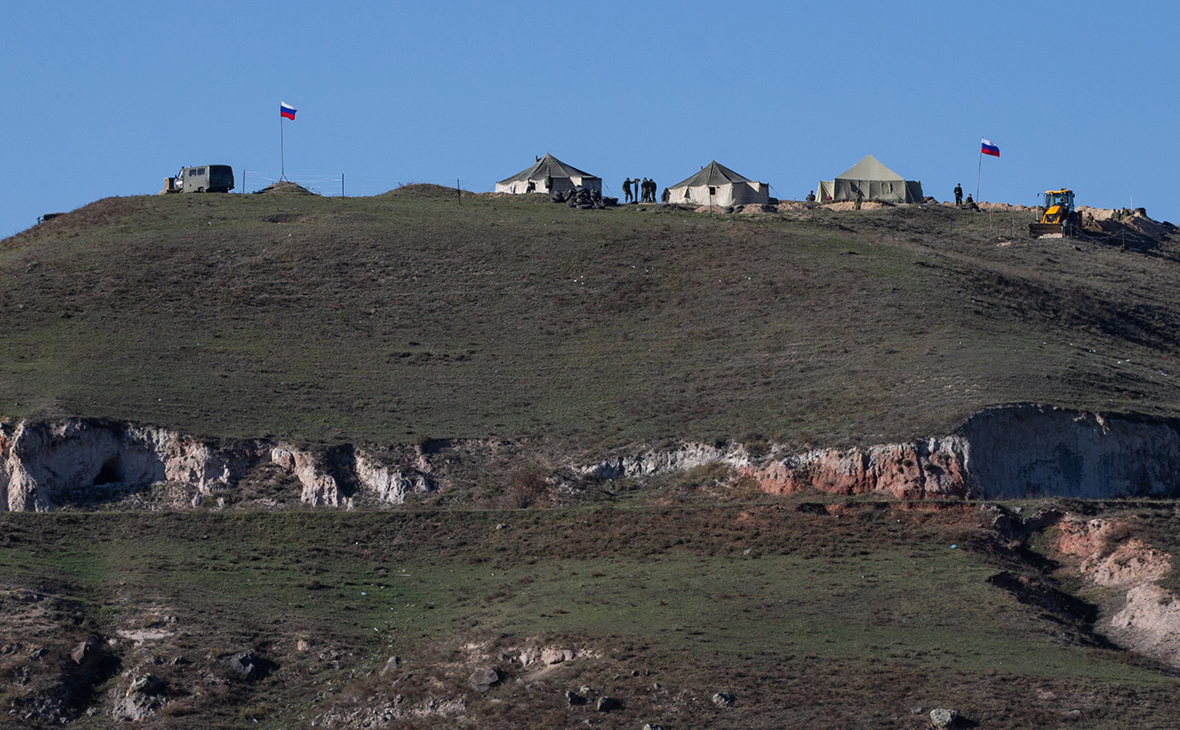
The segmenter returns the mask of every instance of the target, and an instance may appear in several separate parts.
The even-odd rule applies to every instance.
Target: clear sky
[[[230,164],[250,192],[280,175],[280,99],[300,110],[284,127],[286,176],[326,194],[338,194],[342,172],[348,195],[373,195],[410,182],[435,182],[483,192],[547,152],[602,179],[620,197],[623,177],[652,177],[663,187],[687,177],[714,159],[748,177],[769,183],[779,199],[798,199],[869,154],[943,201],[957,182],[974,194],[981,137],[1000,146],[1001,158],[983,158],[981,199],[1034,205],[1038,191],[1063,186],[1076,190],[1079,203],[1101,207],[1144,206],[1153,218],[1180,223],[1180,203],[1161,173],[1178,162],[1177,39],[1180,2],[965,3],[793,2],[599,2],[437,0],[433,2],[135,2],[41,2],[0,3],[0,238],[30,227],[42,213],[70,210],[104,197],[155,193],[181,165]]]

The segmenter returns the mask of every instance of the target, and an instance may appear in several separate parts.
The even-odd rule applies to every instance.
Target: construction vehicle
[[[165,184],[161,194],[173,193],[208,192],[227,192],[234,188],[234,179],[232,167],[225,165],[206,165],[208,166],[182,168],[175,177],[165,178]]]
[[[1062,237],[1072,235],[1080,228],[1079,214],[1074,205],[1074,192],[1067,189],[1045,191],[1044,196],[1044,204],[1038,221],[1029,224],[1029,233],[1031,237],[1036,238],[1044,236]]]

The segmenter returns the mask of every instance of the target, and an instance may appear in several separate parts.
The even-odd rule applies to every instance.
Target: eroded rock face
[[[428,492],[434,488],[428,476],[420,471],[407,471],[381,465],[377,459],[349,449],[342,465],[325,454],[259,440],[228,442],[202,442],[165,429],[83,419],[69,419],[59,422],[22,422],[12,429],[0,428],[0,508],[15,511],[47,511],[63,500],[165,481],[185,484],[193,489],[193,504],[200,504],[200,497],[224,489],[233,489],[248,470],[268,461],[297,478],[303,486],[301,500],[313,506],[352,507],[352,499],[341,484],[341,475],[384,502],[402,503],[407,494]]]
[[[1081,498],[1104,498],[1174,493],[1180,481],[1180,437],[1173,422],[1104,415],[1036,405],[1022,405],[987,409],[974,415],[960,428],[960,433],[971,445],[971,472],[975,475],[983,497],[1001,499],[1048,495]]]
[[[1174,666],[1180,666],[1180,604],[1173,595],[1154,583],[1147,582],[1135,586],[1128,590],[1124,607],[1110,619],[1110,637],[1122,644]]]
[[[428,477],[423,472],[408,472],[381,465],[367,455],[359,453],[355,457],[356,473],[358,480],[382,501],[397,504],[404,503],[408,494],[425,494],[434,490]]]
[[[1155,582],[1172,571],[1171,556],[1135,538],[1119,540],[1126,532],[1126,525],[1116,520],[1093,519],[1087,520],[1066,513],[1056,522],[1057,534],[1054,547],[1061,555],[1078,560],[1077,567],[1082,576],[1096,585],[1126,591],[1123,604],[1105,624],[1108,636],[1119,644],[1174,666],[1180,666],[1180,604],[1172,594]]]
[[[1111,416],[1038,405],[1015,405],[985,409],[972,416],[951,436],[847,450],[815,450],[800,454],[782,454],[780,449],[772,449],[773,457],[759,460],[750,457],[742,447],[685,444],[666,450],[649,450],[597,463],[582,470],[584,475],[601,480],[625,478],[638,479],[715,463],[727,464],[754,481],[767,493],[784,494],[809,489],[845,495],[876,493],[907,500],[952,497],[1002,499],[1035,496],[1061,496],[1085,498],[1112,498],[1141,495],[1168,495],[1180,492],[1180,432],[1175,422],[1134,417]]]
[[[1039,495],[1097,498],[1180,493],[1180,433],[1174,422],[1093,414],[1042,406],[1024,405],[986,409],[969,418],[955,435],[854,449],[788,453],[782,446],[770,447],[770,456],[754,457],[740,444],[683,443],[665,448],[649,448],[576,469],[582,480],[649,479],[655,476],[715,464],[727,465],[737,477],[751,479],[767,493],[782,494],[811,489],[843,495],[880,494],[902,499],[983,498],[1001,499]],[[45,510],[70,499],[85,501],[88,489],[107,492],[166,481],[192,488],[186,499],[199,506],[202,495],[235,487],[244,475],[259,464],[272,463],[300,481],[303,503],[349,509],[360,499],[400,505],[410,496],[433,491],[448,478],[433,471],[436,452],[402,446],[372,453],[346,445],[320,452],[263,440],[219,442],[197,440],[166,429],[83,419],[0,425],[0,508],[25,511]],[[494,468],[497,446],[473,440],[446,443],[462,450],[470,465]]]
[[[756,480],[763,491],[774,494],[785,494],[810,489],[845,495],[873,493],[886,494],[901,499],[922,499],[934,497],[968,497],[973,493],[973,480],[967,467],[969,445],[957,436],[910,444],[898,444],[842,451],[815,451],[799,456],[794,456],[763,466],[744,466],[740,472]]]
[[[749,459],[740,447],[721,447],[690,442],[667,450],[654,449],[646,450],[636,454],[616,457],[581,469],[585,475],[598,480],[609,480],[626,478],[639,479],[659,474],[685,470],[718,462],[724,462],[736,466],[747,464]]]

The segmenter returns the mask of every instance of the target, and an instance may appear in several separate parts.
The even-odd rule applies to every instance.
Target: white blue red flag
[[[998,147],[986,139],[982,139],[981,154],[1000,157],[1000,151]]]
[[[283,102],[280,103],[281,116],[287,119],[294,120],[297,109]],[[998,155],[998,150],[996,154]]]

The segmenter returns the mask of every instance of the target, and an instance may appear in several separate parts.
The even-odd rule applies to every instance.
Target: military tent
[[[822,202],[844,201],[855,200],[858,190],[865,201],[869,200],[894,203],[921,203],[924,199],[920,181],[908,181],[887,168],[872,156],[867,154],[860,162],[831,181],[819,181],[816,199]]]
[[[550,193],[556,191],[565,191],[580,185],[588,189],[601,191],[602,183],[601,179],[561,162],[548,153],[531,167],[509,178],[495,183],[495,193]],[[551,187],[547,187],[547,181],[551,182]]]
[[[668,188],[667,202],[700,205],[730,206],[751,203],[769,203],[769,186],[765,183],[752,181],[714,161],[708,165],[690,177]]]

